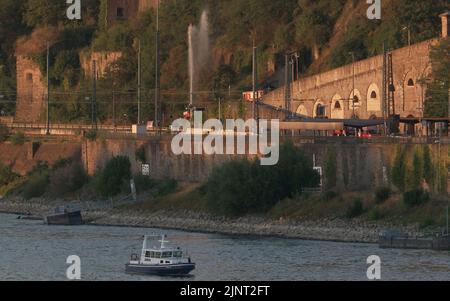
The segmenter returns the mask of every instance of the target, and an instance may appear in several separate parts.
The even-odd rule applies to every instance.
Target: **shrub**
[[[368,215],[368,219],[372,221],[376,221],[382,218],[382,215],[379,209],[377,208],[373,208],[373,209],[369,211]]]
[[[15,175],[12,171],[10,167],[5,165],[1,162],[0,163],[0,186],[3,186],[8,184],[14,180],[15,179]]]
[[[95,141],[97,139],[98,135],[98,131],[96,130],[90,130],[85,133],[85,138],[91,141]]]
[[[64,166],[57,169],[50,175],[49,180],[49,191],[52,196],[58,197],[63,196],[68,193],[77,191],[82,188],[87,181],[88,178],[82,166],[79,164],[74,163],[69,165]]]
[[[38,175],[34,175],[28,180],[23,189],[23,195],[26,200],[33,198],[40,197],[45,193],[48,185],[48,176],[45,174],[36,174]]]
[[[337,197],[338,197],[338,193],[334,192],[336,191],[328,190],[330,191],[326,191],[322,197],[323,200],[326,201],[330,201]]]
[[[9,135],[9,131],[8,127],[3,124],[0,124],[0,143],[6,141]]]
[[[418,189],[407,192],[406,191],[403,195],[403,201],[405,205],[409,208],[419,206],[429,201],[431,199],[430,198],[429,194],[422,189]]]
[[[388,187],[380,187],[376,189],[375,194],[375,200],[377,204],[381,204],[388,200],[391,194],[391,189]]]
[[[145,148],[146,147],[142,146],[138,148],[135,153],[136,160],[141,161],[139,162],[145,163],[146,161],[146,157]]]
[[[407,169],[406,156],[407,155],[405,147],[398,147],[397,150],[396,156],[393,164],[391,173],[392,177],[392,182],[400,191],[404,191],[405,190],[406,178]]]
[[[281,200],[288,198],[298,197],[302,192],[302,187],[317,187],[320,181],[319,175],[313,170],[311,161],[306,157],[302,151],[295,147],[292,143],[288,142],[280,147],[280,160],[276,166],[261,166],[259,160],[252,161],[244,160],[228,162],[218,168],[214,169],[205,187],[208,208],[215,213],[230,216],[239,216],[251,213],[261,213],[269,210]]]
[[[95,175],[95,187],[98,192],[104,197],[110,197],[118,195],[121,192],[124,182],[130,180],[131,176],[131,164],[128,157],[119,156],[112,159],[108,162],[103,170],[99,172]]]
[[[350,219],[353,218],[357,217],[363,214],[365,210],[364,209],[363,202],[359,199],[354,199],[351,206],[347,208],[347,210],[345,216]]]
[[[72,164],[73,160],[72,158],[63,158],[65,159],[60,159],[53,164],[52,169],[55,170],[68,166]]]
[[[154,188],[156,184],[149,176],[145,176],[140,174],[134,176],[134,180],[136,187],[136,189],[138,193],[148,191]]]
[[[17,132],[10,136],[10,141],[11,141],[13,145],[23,145],[25,142],[25,137],[24,133],[20,132]]]
[[[156,184],[156,195],[159,196],[164,196],[169,194],[175,191],[178,187],[178,183],[175,179],[167,178],[160,181]]]

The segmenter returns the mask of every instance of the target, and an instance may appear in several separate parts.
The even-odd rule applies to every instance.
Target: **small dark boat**
[[[167,276],[183,276],[188,274],[195,269],[196,265],[192,263],[190,258],[185,256],[183,252],[180,248],[171,248],[165,246],[165,236],[162,237],[160,248],[147,248],[147,236],[145,236],[141,256],[133,254],[129,263],[126,264],[126,273],[133,274]]]
[[[82,225],[83,221],[80,208],[75,206],[61,206],[55,209],[55,214],[46,216],[44,220],[46,224],[51,225]]]

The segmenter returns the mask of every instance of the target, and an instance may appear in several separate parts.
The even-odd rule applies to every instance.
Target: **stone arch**
[[[322,100],[318,99],[315,103],[314,105],[313,114],[313,118],[323,118],[327,117],[327,108],[325,104]]]
[[[305,105],[301,104],[302,105],[299,105],[296,111],[297,114],[305,116],[309,116],[307,108],[306,109]]]
[[[344,107],[344,102],[342,97],[338,94],[337,94],[332,98],[331,107],[331,118],[334,119],[344,119],[345,114]]]
[[[377,84],[376,83],[372,83],[369,87],[367,91],[367,111],[373,112],[377,112],[381,111],[381,102],[382,104],[381,97],[381,92]]]
[[[417,96],[416,91],[417,86],[416,86],[418,79],[418,73],[415,68],[411,68],[404,74],[402,84],[402,108],[401,108],[403,112],[411,110],[412,107],[418,107],[418,102],[420,101]]]
[[[363,102],[362,96],[359,90],[357,88],[350,93],[349,97],[349,106],[350,110],[353,110],[353,107],[355,110],[359,110],[362,106],[362,100]],[[354,102],[353,99],[354,97],[356,97]]]

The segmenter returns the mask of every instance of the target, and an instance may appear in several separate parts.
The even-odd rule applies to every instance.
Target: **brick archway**
[[[338,94],[337,94],[332,98],[331,105],[331,118],[334,119],[344,119],[345,117],[344,105],[344,101],[342,97]]]

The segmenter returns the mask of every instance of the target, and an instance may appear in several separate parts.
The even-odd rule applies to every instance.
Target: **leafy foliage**
[[[10,140],[13,145],[23,145],[25,142],[25,136],[23,132],[18,132],[16,133],[15,133],[10,136]]]
[[[280,160],[277,166],[261,166],[259,160],[251,162],[247,160],[239,161],[231,161],[214,170],[205,187],[209,207],[213,212],[230,216],[238,216],[250,213],[266,212],[282,199],[300,195],[303,187],[316,187],[319,183],[319,176],[312,168],[312,164],[299,149],[289,142],[280,147]]]
[[[129,158],[122,156],[118,156],[110,160],[106,165],[103,170],[99,171],[94,177],[95,187],[98,192],[104,197],[110,197],[118,195],[121,191],[122,185],[127,181],[131,179],[131,164]]]
[[[421,189],[417,189],[415,190],[409,191],[404,193],[403,196],[403,201],[406,206],[410,208],[412,207],[419,206],[429,201],[430,197],[428,193]]]

